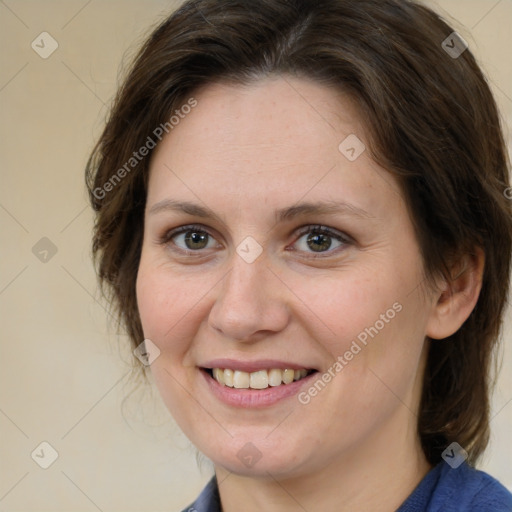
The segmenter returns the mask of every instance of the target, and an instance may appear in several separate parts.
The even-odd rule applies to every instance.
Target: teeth
[[[268,375],[266,370],[259,371],[250,373],[250,388],[255,389],[264,389],[268,387]]]
[[[294,378],[295,371],[291,369],[286,369],[283,371],[283,375],[282,379],[284,384],[288,384],[292,382],[293,382]]]
[[[224,385],[225,383],[225,379],[223,375],[224,374],[223,370],[218,368],[214,368],[212,372],[213,374],[214,379],[218,381],[220,383]]]
[[[239,389],[264,389],[281,385],[282,383],[289,384],[294,381],[302,379],[308,375],[308,370],[304,369],[299,370],[287,369],[283,370],[279,369],[261,370],[250,373],[237,370],[214,368],[212,372],[214,379],[222,385]]]
[[[246,372],[235,370],[237,371],[234,371],[233,381],[234,387],[240,389],[244,389],[249,388],[250,380],[250,374]]]
[[[268,373],[268,381],[269,385],[274,387],[280,385],[282,381],[282,371],[279,369],[271,369]]]
[[[229,387],[234,387],[233,378],[234,378],[234,374],[233,370],[228,369],[224,369],[223,374],[223,380],[225,385]],[[220,381],[219,381],[219,382],[223,383]]]

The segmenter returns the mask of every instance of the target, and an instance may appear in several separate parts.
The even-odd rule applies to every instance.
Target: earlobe
[[[476,305],[481,290],[485,259],[484,251],[480,248],[475,248],[473,254],[465,254],[452,268],[452,275],[450,279],[446,278],[441,289],[435,296],[437,300],[433,303],[430,317],[427,324],[427,336],[432,339],[443,339],[455,333],[460,328],[470,315]]]

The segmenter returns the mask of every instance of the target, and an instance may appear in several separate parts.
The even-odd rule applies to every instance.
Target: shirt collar
[[[220,497],[216,477],[214,475],[202,491],[195,502],[181,512],[221,512]]]

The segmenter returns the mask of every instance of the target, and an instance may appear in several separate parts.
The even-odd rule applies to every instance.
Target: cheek
[[[331,362],[341,362],[332,372],[343,377],[334,380],[334,387],[339,386],[345,400],[352,395],[349,390],[356,389],[360,401],[365,396],[369,403],[377,403],[382,399],[381,394],[391,395],[386,384],[400,396],[407,394],[416,373],[424,341],[425,328],[428,314],[422,291],[418,285],[421,272],[417,266],[404,267],[397,268],[377,266],[363,268],[357,273],[340,273],[336,281],[331,276],[315,279],[313,287],[311,278],[298,280],[294,283],[294,292],[300,299],[311,321],[306,326],[312,339],[316,340],[329,355]]]
[[[293,291],[318,315],[314,324],[310,324],[310,331],[328,352],[333,363],[323,374],[328,382],[325,386],[312,384],[301,397],[305,413],[316,422],[321,436],[316,440],[320,444],[327,438],[336,440],[342,431],[348,445],[384,423],[398,409],[405,406],[412,411],[415,407],[414,386],[416,376],[420,367],[426,318],[422,294],[418,289],[411,294],[410,280],[399,280],[400,274],[381,276],[365,272],[365,277],[345,277],[337,282],[327,279],[318,281],[313,292],[306,281],[302,282],[302,287]]]
[[[189,411],[193,405],[187,392],[190,368],[186,364],[185,359],[195,335],[194,331],[197,313],[201,294],[184,278],[157,265],[143,254],[139,268],[136,285],[137,300],[144,336],[155,344],[161,352],[150,366],[152,376],[164,402],[175,419],[184,431],[190,431],[191,427],[188,423]]]
[[[322,277],[294,279],[293,288],[294,293],[303,305],[308,317],[312,318],[309,328],[313,338],[322,343],[329,353],[335,357],[343,353],[350,348],[351,342],[358,337],[363,340],[368,334],[366,330],[371,327],[377,322],[379,332],[384,330],[392,322],[396,315],[396,310],[392,307],[400,298],[400,289],[385,279],[374,270],[366,269],[358,273],[340,272],[336,279],[331,275],[327,274]],[[388,322],[384,323],[381,319],[381,314]]]
[[[138,273],[136,286],[137,300],[144,336],[154,342],[161,351],[161,355],[168,356],[178,355],[187,349],[187,333],[194,325],[191,319],[194,314],[194,307],[199,299],[199,294],[192,285],[183,278],[160,269],[142,258]]]

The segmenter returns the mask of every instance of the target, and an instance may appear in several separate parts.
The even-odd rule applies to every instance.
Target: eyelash
[[[345,246],[351,243],[352,241],[348,235],[345,235],[325,226],[316,224],[318,225],[307,225],[299,229],[298,237],[294,243],[295,243],[307,233],[321,234],[335,239],[340,242]],[[180,234],[190,232],[195,232],[204,233],[213,238],[214,238],[209,231],[200,225],[191,224],[179,227],[166,233],[160,238],[159,243],[162,245],[169,245],[174,237]],[[200,253],[204,250],[190,250],[181,248],[176,246],[178,249],[171,249],[194,257],[202,257]],[[311,252],[309,258],[323,258],[325,254],[330,255],[337,250],[342,249],[343,245],[339,247],[315,254],[316,253]]]

